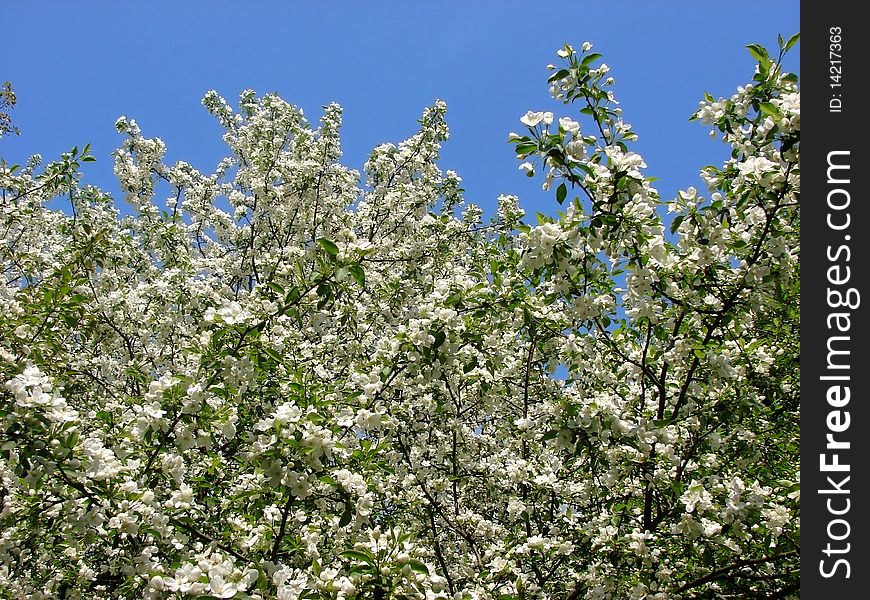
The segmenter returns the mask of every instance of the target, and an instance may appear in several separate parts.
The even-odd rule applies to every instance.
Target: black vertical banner
[[[801,8],[800,59],[802,120],[801,177],[802,181],[801,282],[801,587],[802,598],[862,599],[870,597],[870,533],[866,524],[870,501],[870,413],[867,400],[870,389],[870,361],[868,325],[870,306],[870,250],[870,213],[867,209],[866,186],[868,151],[866,101],[862,93],[868,71],[865,58],[870,50],[870,33],[859,13],[860,3],[806,3]]]

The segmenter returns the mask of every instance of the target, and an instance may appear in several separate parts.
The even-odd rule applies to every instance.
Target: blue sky
[[[122,140],[112,127],[120,114],[136,119],[147,137],[161,137],[168,145],[167,161],[184,160],[207,172],[226,154],[218,125],[199,103],[207,90],[214,89],[234,105],[242,89],[277,93],[316,120],[323,105],[336,100],[344,107],[343,147],[345,163],[360,169],[372,147],[386,141],[397,142],[414,133],[421,111],[439,97],[447,102],[451,136],[442,153],[441,168],[456,170],[463,178],[467,200],[492,211],[499,193],[515,193],[526,210],[551,213],[558,208],[552,193],[540,191],[541,179],[524,178],[507,141],[508,132],[522,129],[518,119],[528,110],[552,110],[559,116],[578,114],[548,98],[546,66],[563,43],[593,42],[616,79],[615,91],[627,120],[641,137],[635,150],[642,152],[664,198],[700,181],[697,173],[703,165],[720,162],[728,154],[725,146],[708,138],[706,127],[687,121],[705,91],[726,96],[751,78],[754,62],[743,46],[756,42],[775,49],[777,33],[786,38],[799,30],[799,1],[707,3],[671,0],[659,2],[477,1],[348,1],[316,2],[240,1],[18,2],[0,0],[0,19],[4,24],[4,50],[0,55],[0,80],[11,80],[19,98],[12,116],[22,135],[0,139],[0,157],[18,164],[37,151],[48,161],[74,146],[90,143],[98,162],[84,165],[85,181],[115,194],[111,153]],[[799,73],[798,53],[794,51],[786,67]]]

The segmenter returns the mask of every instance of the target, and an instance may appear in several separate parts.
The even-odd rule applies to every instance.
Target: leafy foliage
[[[10,81],[4,81],[0,86],[0,140],[5,134],[12,133],[19,134],[19,129],[13,123],[11,117],[7,111],[15,107],[17,102],[17,98]]]

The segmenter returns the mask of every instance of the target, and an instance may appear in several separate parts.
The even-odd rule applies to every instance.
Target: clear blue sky
[[[743,46],[756,41],[774,50],[778,32],[786,38],[799,30],[799,1],[706,3],[671,0],[658,2],[500,1],[357,1],[308,2],[248,1],[159,1],[19,2],[0,0],[4,50],[0,54],[0,81],[11,80],[19,98],[12,116],[22,135],[0,139],[0,157],[19,164],[38,151],[47,161],[76,145],[91,143],[97,162],[84,165],[85,181],[116,193],[110,154],[122,140],[112,126],[120,114],[136,119],[147,137],[161,137],[168,145],[168,161],[184,160],[207,172],[226,154],[217,124],[199,103],[206,90],[215,89],[234,105],[240,91],[277,92],[315,121],[322,105],[337,100],[344,108],[343,145],[346,163],[359,169],[376,143],[401,141],[415,131],[421,111],[439,97],[447,102],[451,136],[442,153],[441,169],[454,169],[463,177],[467,200],[492,210],[499,193],[516,193],[527,211],[553,212],[557,207],[552,194],[540,191],[541,180],[524,178],[506,140],[527,110],[553,110],[557,116],[577,114],[549,99],[545,68],[562,44],[592,41],[611,69],[625,118],[640,136],[639,146],[664,197],[700,182],[698,171],[703,165],[721,162],[728,152],[721,143],[710,140],[705,127],[687,120],[705,91],[726,96],[751,78],[754,62]],[[798,53],[794,51],[787,68],[799,73]]]

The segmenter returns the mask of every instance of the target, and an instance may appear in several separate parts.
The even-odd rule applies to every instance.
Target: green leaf
[[[330,256],[335,257],[338,253],[338,246],[333,242],[325,238],[319,238],[317,241],[318,243]]]
[[[787,41],[784,47],[784,50],[787,51],[789,50],[799,41],[800,37],[800,33],[796,33]]]
[[[559,436],[559,430],[555,429],[552,430],[550,430],[543,435],[541,439],[542,441],[546,441],[551,440]]]
[[[581,63],[581,67],[586,67],[592,62],[602,56],[600,53],[595,53],[593,52],[586,56]]]
[[[326,283],[322,283],[317,287],[316,292],[319,298],[317,305],[317,310],[321,309],[332,299],[333,295],[332,287]]]
[[[553,147],[546,152],[546,156],[554,158],[558,160],[558,162],[564,162],[564,154],[558,147]]]
[[[758,44],[750,44],[746,46],[752,56],[757,60],[762,61],[770,58],[769,57],[767,51],[764,47]]]
[[[373,566],[367,565],[355,564],[350,567],[348,571],[349,575],[360,575],[373,573],[377,570]]]
[[[706,357],[706,353],[703,349],[699,348],[695,348],[693,351],[695,356],[699,359],[703,359]]]
[[[434,339],[433,348],[438,348],[443,344],[446,339],[446,333],[442,330],[438,330],[434,335]]]
[[[365,274],[364,270],[361,265],[357,264],[353,264],[348,267],[348,270],[352,276],[361,287],[365,287]]]
[[[283,362],[283,358],[278,352],[271,348],[266,347],[264,350],[267,355],[279,364]]]
[[[366,553],[358,551],[353,550],[349,550],[340,553],[340,556],[356,560],[363,562],[367,564],[372,564],[373,557]]]
[[[429,575],[429,569],[425,564],[420,561],[411,559],[408,564],[412,571]]]
[[[351,522],[353,518],[354,512],[353,508],[348,504],[347,507],[343,513],[340,518],[339,525],[341,527],[345,527]]]
[[[563,203],[567,195],[567,188],[564,182],[558,186],[556,193],[556,198],[559,204]]]
[[[445,299],[444,304],[446,306],[455,306],[461,303],[462,299],[461,293],[457,292],[454,292]]]
[[[582,171],[588,175],[594,175],[593,169],[587,164],[585,164],[581,163],[576,165],[577,168]]]
[[[548,83],[552,83],[555,81],[563,79],[569,75],[570,71],[563,68],[558,70],[549,77],[547,81]]]
[[[773,104],[769,102],[762,102],[759,104],[759,108],[762,113],[770,115],[777,115],[778,113],[777,107]]]
[[[476,356],[473,356],[470,361],[466,363],[463,367],[463,372],[467,374],[477,367],[478,363],[478,360]]]
[[[89,155],[87,156],[82,157],[82,161],[85,162],[94,162],[97,160],[92,156]]]

